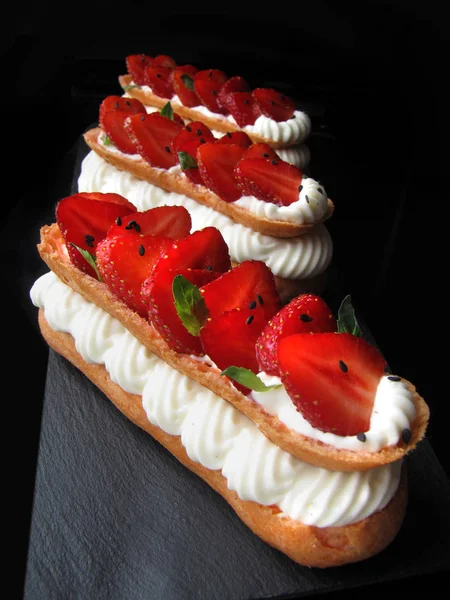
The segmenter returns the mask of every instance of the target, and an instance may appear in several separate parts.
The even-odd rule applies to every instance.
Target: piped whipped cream
[[[252,133],[265,138],[275,143],[282,143],[288,145],[295,144],[299,144],[306,140],[311,131],[311,122],[310,118],[305,112],[296,110],[291,118],[286,121],[278,122],[264,115],[258,117],[253,125],[249,125],[239,128],[248,133]],[[237,123],[232,115],[224,115],[210,111],[207,107],[200,105],[191,108],[209,118],[227,122],[237,127]],[[183,106],[181,101],[176,94],[170,100],[175,111],[177,106]],[[145,86],[140,86],[143,92],[152,93],[151,87]],[[132,81],[129,85],[135,85]]]
[[[364,432],[366,440],[362,441],[356,436],[341,436],[314,428],[301,414],[296,408],[281,382],[281,378],[261,372],[257,376],[268,386],[274,385],[281,386],[265,392],[251,391],[251,397],[270,414],[277,417],[291,429],[299,433],[337,448],[358,451],[376,452],[385,447],[397,444],[400,439],[404,429],[409,429],[416,415],[416,411],[412,394],[408,387],[401,379],[387,375],[382,377],[378,385],[371,417],[369,430]]]
[[[141,345],[117,320],[97,306],[87,301],[61,281],[52,271],[39,278],[29,292],[34,305],[43,309],[48,323],[54,330],[66,332],[73,336],[76,347],[86,362],[104,364],[112,380],[128,392],[142,396],[143,407],[150,422],[172,435],[179,436],[190,458],[208,469],[219,470],[227,480],[228,488],[235,491],[241,499],[253,501],[266,506],[277,505],[281,513],[305,524],[321,527],[340,526],[357,522],[384,508],[396,492],[400,478],[401,461],[362,472],[338,472],[312,466],[293,457],[268,440],[249,419],[230,404],[196,382],[176,371]]]
[[[333,245],[331,237],[325,225],[319,224],[310,232],[295,238],[278,238],[258,233],[238,223],[209,207],[198,203],[194,200],[184,195],[169,192],[135,177],[129,173],[117,169],[98,156],[95,152],[91,151],[83,160],[78,181],[79,192],[112,192],[121,194],[134,204],[140,212],[161,205],[183,205],[191,214],[193,231],[209,226],[219,228],[228,246],[232,261],[239,263],[251,259],[264,261],[277,277],[297,280],[311,278],[324,272],[332,260],[333,252]]]

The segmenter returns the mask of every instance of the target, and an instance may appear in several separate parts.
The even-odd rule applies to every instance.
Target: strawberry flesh
[[[295,102],[287,96],[270,88],[256,88],[252,93],[255,100],[262,114],[278,122],[286,121],[295,114]]]
[[[202,288],[201,291],[210,315],[213,318],[227,311],[238,308],[244,310],[249,310],[251,315],[258,306],[267,321],[271,318],[282,308],[274,277],[270,269],[261,261],[248,260],[233,268]]]
[[[205,125],[199,121],[193,121],[184,127],[177,135],[174,139],[172,144],[174,153],[180,162],[179,152],[186,152],[196,163],[197,148],[202,144],[209,142],[214,142],[215,138],[210,129]],[[196,167],[184,168],[183,170],[187,177],[194,183],[202,185],[203,182],[197,165]]]
[[[148,162],[155,167],[168,169],[177,164],[178,160],[172,149],[172,143],[177,134],[182,130],[183,126],[177,121],[166,118],[156,112],[146,115],[133,115],[128,118],[125,123],[125,128],[131,138],[134,142],[137,152]]]
[[[145,85],[145,71],[146,67],[151,65],[152,61],[151,57],[144,54],[135,54],[133,55],[128,55],[126,58],[126,65],[128,73],[130,74],[134,83],[138,85]]]
[[[265,143],[253,143],[248,149],[243,158],[259,158],[264,159],[279,160],[280,158],[276,151],[267,144]]]
[[[303,294],[293,299],[274,316],[263,330],[257,342],[256,347],[257,356],[260,369],[270,375],[279,375],[277,355],[278,343],[282,338],[298,333],[321,333],[337,331],[337,324],[331,310],[323,299],[313,294]]]
[[[235,176],[242,195],[253,196],[261,200],[283,206],[287,206],[298,200],[299,196],[299,187],[303,178],[302,171],[293,165],[279,159],[244,158],[237,165],[235,171]]]
[[[278,344],[278,361],[283,383],[296,408],[313,427],[342,436],[350,436],[367,431],[370,427],[370,421],[377,387],[386,367],[385,360],[377,349],[362,338],[346,333],[314,333],[308,334],[294,334],[281,339]]]
[[[251,90],[249,85],[242,77],[238,76],[233,76],[223,83],[221,88],[218,94],[218,102],[222,109],[228,112],[227,101],[227,97],[229,93],[234,92],[250,92]]]
[[[131,139],[125,127],[125,122],[128,117],[130,117],[130,112],[118,109],[119,110],[110,111],[104,114],[102,118],[102,128],[118,150],[126,154],[135,154],[138,152],[134,140]],[[139,119],[144,116],[139,113],[137,115]]]
[[[184,106],[192,107],[200,105],[200,101],[193,87],[193,79],[198,70],[191,65],[185,65],[182,67],[178,67],[172,71],[169,78],[174,92],[178,97]]]
[[[216,144],[235,144],[240,146],[244,148],[248,148],[252,145],[252,141],[250,137],[245,132],[242,131],[238,132],[228,132],[216,140]]]
[[[170,80],[171,68],[162,66],[154,66],[152,62],[151,66],[146,67],[145,72],[145,84],[150,87],[153,93],[158,96],[164,98],[171,98],[173,94],[173,88]]]
[[[226,110],[222,109],[218,102],[218,95],[223,83],[217,81],[206,79],[198,79],[194,78],[194,89],[197,96],[203,105],[209,110],[214,113],[219,113],[226,114]]]
[[[192,226],[190,213],[182,206],[160,206],[143,211],[138,211],[131,214],[118,220],[112,225],[108,231],[108,236],[120,235],[135,231],[144,235],[161,235],[169,238],[173,240],[177,240],[189,235]]]
[[[104,129],[103,120],[105,114],[112,111],[117,110],[128,112],[130,114],[134,114],[141,113],[146,114],[146,110],[141,101],[133,98],[127,98],[115,95],[111,95],[104,98],[99,109],[99,124],[102,129]]]
[[[104,238],[110,226],[118,217],[123,218],[135,211],[134,206],[118,194],[83,193],[69,196],[59,201],[56,207],[56,220],[66,245],[72,264],[88,275],[97,278],[95,271],[82,255],[72,244],[74,244],[95,256],[97,244]]]
[[[152,66],[157,67],[162,67],[171,69],[171,70],[176,68],[176,64],[175,60],[171,57],[167,55],[158,55],[153,58],[152,62]]]
[[[237,184],[234,173],[235,167],[242,158],[245,152],[245,148],[234,144],[225,144],[207,143],[200,146],[197,151],[197,161],[200,174],[205,185],[222,199],[227,202],[234,202],[243,195]]]
[[[239,127],[244,127],[247,125],[253,125],[261,113],[259,107],[254,98],[251,92],[229,92],[226,96],[224,102],[229,112],[233,117]]]

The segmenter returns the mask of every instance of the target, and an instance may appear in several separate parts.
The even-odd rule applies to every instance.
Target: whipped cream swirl
[[[79,192],[112,192],[122,194],[141,212],[160,205],[183,205],[191,214],[193,231],[209,226],[217,227],[221,232],[228,246],[232,261],[241,263],[246,260],[263,260],[276,277],[300,280],[311,278],[324,272],[331,262],[333,254],[333,243],[327,228],[322,224],[315,226],[313,230],[297,238],[278,238],[258,233],[249,228],[235,222],[228,217],[184,195],[169,192],[137,178],[125,171],[120,171],[99,157],[95,152],[91,151],[83,161],[78,183]]]
[[[277,505],[284,515],[303,523],[320,527],[339,526],[356,522],[384,508],[396,492],[400,477],[401,461],[363,472],[336,472],[312,466],[293,457],[268,440],[249,419],[230,404],[196,382],[176,371],[148,351],[113,317],[84,299],[58,279],[54,273],[50,272],[37,279],[29,293],[35,306],[43,308],[47,320],[53,329],[71,334],[86,361],[104,364],[112,380],[131,393],[142,395],[142,404],[150,422],[172,435],[178,435],[190,458],[209,469],[220,470],[227,481],[229,489],[234,490],[241,499],[253,501],[267,506]]]

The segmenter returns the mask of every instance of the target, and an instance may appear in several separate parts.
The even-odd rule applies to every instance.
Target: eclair
[[[385,371],[386,363],[377,349],[356,334],[347,302],[337,320],[320,297],[302,294],[283,307],[271,271],[263,262],[248,260],[232,268],[227,246],[219,230],[211,226],[189,234],[191,223],[189,213],[182,207],[163,207],[135,213],[130,202],[119,195],[97,194],[76,195],[62,200],[57,209],[57,223],[42,228],[39,253],[52,271],[73,289],[120,321],[141,344],[172,367],[195,380],[230,403],[253,422],[267,438],[297,459],[322,468],[344,471],[367,470],[401,460],[424,436],[429,416],[428,407],[410,382]],[[95,228],[89,221],[100,210],[105,223],[102,231],[99,217],[95,219]],[[85,260],[86,253],[91,257],[90,266]]]

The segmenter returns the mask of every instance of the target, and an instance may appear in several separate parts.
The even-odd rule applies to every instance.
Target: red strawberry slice
[[[158,55],[153,58],[152,62],[152,66],[157,67],[162,67],[171,69],[175,69],[177,65],[174,59],[171,57],[167,55]]]
[[[265,143],[254,143],[248,149],[243,158],[261,158],[275,160],[279,160],[280,158],[276,151],[267,144]]]
[[[271,202],[280,206],[287,206],[298,200],[299,196],[299,187],[302,181],[302,171],[293,165],[279,159],[244,158],[237,165],[235,171],[235,176],[242,195],[254,196],[259,199],[267,202]]]
[[[181,67],[178,67],[172,71],[169,78],[174,92],[178,97],[184,106],[192,107],[200,105],[200,101],[194,89],[193,79],[198,70],[191,65],[185,65]]]
[[[226,96],[224,102],[229,112],[233,117],[239,127],[244,127],[247,125],[253,125],[258,117],[260,116],[261,112],[251,92],[229,92]]]
[[[370,421],[377,387],[386,365],[384,358],[377,349],[362,338],[348,333],[314,333],[309,335],[295,334],[281,339],[278,344],[278,359],[282,380],[289,395],[297,409],[313,427],[342,436],[353,435],[367,431],[370,427]]]
[[[235,366],[251,370],[258,374],[258,363],[256,357],[255,345],[261,331],[267,322],[262,308],[258,307],[253,310],[245,309],[246,310],[236,309],[230,310],[208,320],[200,332],[200,338],[203,350],[222,371],[230,366]],[[233,380],[233,385],[247,395],[251,390]]]
[[[125,127],[125,120],[130,116],[130,112],[118,109],[105,113],[102,118],[102,128],[110,139],[117,149],[126,154],[136,154],[138,151],[134,141],[130,137]],[[139,118],[144,117],[140,112],[135,115]]]
[[[263,330],[257,342],[256,347],[257,356],[260,369],[270,375],[279,375],[277,355],[278,343],[283,338],[296,333],[321,333],[337,331],[337,324],[331,310],[323,299],[316,295],[310,294],[303,294],[295,298],[275,315]]]
[[[207,80],[217,82],[223,84],[228,80],[228,76],[221,70],[217,69],[208,69],[199,71],[195,75],[194,80],[198,81],[199,80]]]
[[[203,354],[203,349],[199,337],[191,334],[186,328],[179,317],[175,306],[172,288],[173,281],[176,275],[181,275],[198,287],[204,285],[218,275],[212,271],[186,268],[187,269],[158,269],[143,282],[141,296],[149,311],[149,320],[169,346],[177,352],[191,354],[199,356]]]
[[[256,88],[252,93],[260,109],[262,114],[278,122],[285,121],[292,117],[295,111],[295,102],[289,97],[270,88]]]
[[[96,253],[98,269],[105,283],[114,295],[134,311],[144,318],[148,318],[148,307],[141,299],[141,286],[150,274],[153,267],[160,257],[173,243],[172,239],[159,235],[148,235],[144,236],[135,231],[120,235],[108,236],[98,244]]]
[[[171,68],[162,66],[153,66],[153,62],[151,66],[146,67],[145,72],[145,84],[150,87],[153,93],[158,96],[165,98],[171,98],[173,94],[173,88],[170,80]]]
[[[184,166],[187,164],[197,164],[196,161],[197,148],[202,144],[209,142],[214,142],[215,138],[210,129],[205,125],[199,121],[193,121],[184,127],[177,135],[174,139],[172,145],[174,153],[177,157],[184,172],[190,180],[197,184],[203,184],[201,176],[199,172],[198,166]],[[188,163],[185,158],[179,155],[180,152],[187,154],[192,160]]]
[[[126,58],[126,65],[128,73],[131,75],[134,84],[141,85],[145,85],[145,68],[151,65],[152,61],[152,57],[148,56],[144,54],[135,54],[133,55],[128,55]]]
[[[216,144],[235,144],[240,146],[244,148],[249,148],[252,144],[252,140],[245,132],[241,131],[242,132],[228,132],[216,140]]]
[[[238,308],[252,312],[257,308],[261,310],[267,320],[273,317],[281,308],[280,298],[277,290],[273,273],[262,261],[248,260],[233,268],[202,288],[201,291],[210,315],[213,318],[227,311]]]
[[[95,256],[97,244],[104,238],[108,230],[117,218],[124,218],[135,211],[135,207],[123,197],[118,194],[97,193],[86,193],[74,194],[59,201],[56,207],[56,219],[67,248],[71,262],[83,272],[97,278],[95,271],[73,244]]]
[[[155,275],[159,270],[178,269],[189,269],[198,270],[207,269],[219,273],[223,273],[231,268],[231,262],[227,245],[218,229],[214,227],[207,227],[203,229],[195,231],[186,237],[174,243],[170,249],[162,255],[154,269]]]
[[[192,226],[190,213],[182,206],[160,206],[141,212],[134,212],[122,218],[116,219],[115,223],[110,227],[107,233],[109,237],[123,234],[137,232],[143,235],[161,235],[169,238],[173,240],[177,240],[189,235]]]
[[[214,113],[219,113],[226,114],[226,111],[218,104],[218,94],[222,86],[222,83],[206,79],[198,79],[194,78],[194,90],[201,103],[209,110]]]
[[[153,166],[166,169],[176,165],[178,161],[178,157],[174,153],[172,147],[172,143],[177,134],[182,130],[183,126],[177,121],[166,118],[156,112],[145,115],[133,115],[128,118],[125,123],[125,128],[129,136],[134,142],[138,153],[148,162]]]
[[[245,152],[245,148],[237,145],[207,143],[198,147],[197,154],[197,162],[201,177],[205,185],[222,199],[227,202],[234,202],[243,195],[237,184],[234,173],[235,167],[242,158]]]
[[[228,112],[227,102],[227,97],[230,92],[250,92],[251,90],[249,85],[242,77],[238,76],[234,76],[226,80],[223,84],[218,94],[218,100],[220,107]]]
[[[99,113],[99,126],[104,129],[103,118],[106,113],[115,110],[119,110],[127,112],[130,114],[134,114],[141,113],[146,114],[146,110],[142,102],[136,99],[113,95],[105,97],[100,106]]]

